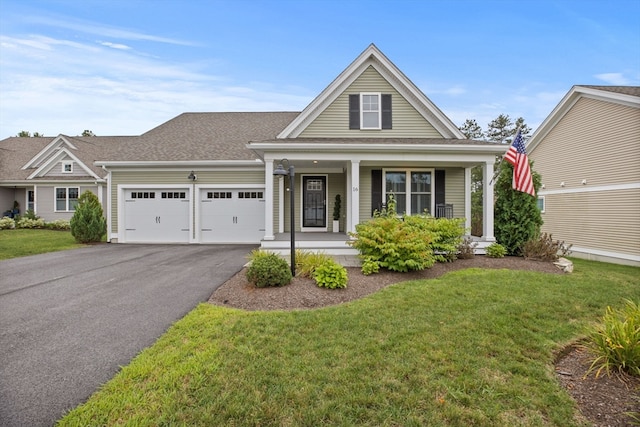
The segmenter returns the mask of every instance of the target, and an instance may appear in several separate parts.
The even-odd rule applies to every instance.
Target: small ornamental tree
[[[76,241],[80,243],[99,242],[106,233],[106,221],[103,215],[103,209],[96,195],[90,191],[85,191],[79,197],[75,212],[70,221],[71,232]]]
[[[526,242],[538,238],[543,221],[537,203],[537,198],[529,194],[514,190],[512,186],[513,166],[506,161],[502,161],[500,165],[500,172],[494,188],[495,199],[494,214],[494,231],[497,242],[505,248],[508,255],[522,256],[522,248]],[[532,167],[531,171],[536,195],[541,185],[541,177]]]

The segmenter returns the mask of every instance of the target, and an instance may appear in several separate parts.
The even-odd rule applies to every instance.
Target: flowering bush
[[[29,229],[40,228],[44,228],[45,226],[45,222],[44,220],[40,218],[36,219],[32,219],[28,217],[22,217],[17,221],[16,226],[18,228]]]
[[[14,219],[5,216],[5,217],[0,218],[0,230],[5,229],[14,229],[15,227],[15,223]]]

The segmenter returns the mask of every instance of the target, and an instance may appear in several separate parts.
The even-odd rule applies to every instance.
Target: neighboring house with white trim
[[[574,86],[565,96],[530,138],[527,147],[530,159],[535,162],[535,170],[541,174],[543,186],[538,195],[544,223],[541,231],[551,233],[554,238],[573,244],[573,256],[623,264],[640,265],[640,87],[620,86]]]
[[[341,195],[343,207],[339,226],[342,233],[355,231],[356,225],[372,217],[374,211],[383,207],[392,191],[398,202],[398,211],[437,213],[436,206],[446,205],[453,217],[464,218],[469,228],[471,217],[471,169],[478,164],[484,166],[484,226],[482,240],[493,242],[493,171],[496,155],[505,152],[505,145],[483,141],[467,140],[453,123],[374,45],[370,45],[324,90],[302,112],[184,113],[140,136],[122,138],[93,158],[92,170],[102,171],[95,181],[104,184],[106,195],[103,199],[108,225],[108,241],[124,243],[261,243],[263,247],[277,249],[279,237],[290,232],[289,181],[272,174],[282,159],[295,166],[295,231],[313,242],[315,236],[334,231],[331,219],[335,195]],[[345,234],[336,250],[353,250],[344,243],[349,238]],[[59,160],[68,161],[73,150],[69,149]],[[21,165],[38,163],[28,156]],[[69,140],[98,141],[92,137]],[[23,186],[31,180],[26,177],[19,184]],[[0,188],[5,187],[6,181],[0,178]]]
[[[31,209],[48,222],[60,219],[71,220],[79,195],[88,189],[96,194],[102,203],[106,202],[107,172],[94,165],[95,160],[104,156],[106,152],[115,150],[119,144],[127,139],[126,137],[73,137],[61,135],[55,137],[12,137],[0,141],[0,216],[18,202],[21,215]]]

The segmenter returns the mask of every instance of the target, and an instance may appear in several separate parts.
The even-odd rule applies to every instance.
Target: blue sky
[[[24,130],[54,136],[58,134],[78,135],[86,128],[99,135],[134,135],[142,133],[185,111],[300,111],[372,42],[458,126],[468,118],[476,119],[483,128],[501,113],[523,118],[535,130],[574,84],[611,85],[640,85],[640,0],[575,1],[519,0],[475,1],[471,0],[387,1],[326,0],[322,1],[90,0],[31,1],[27,0],[0,0],[0,140]]]

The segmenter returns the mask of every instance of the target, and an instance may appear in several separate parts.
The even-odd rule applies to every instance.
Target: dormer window
[[[366,130],[371,130],[392,129],[392,116],[391,114],[392,98],[391,94],[369,93],[361,93],[349,95],[349,129]]]
[[[62,162],[62,173],[66,173],[64,174],[70,173],[68,174],[73,173],[73,162],[69,161],[64,161],[66,162]]]

